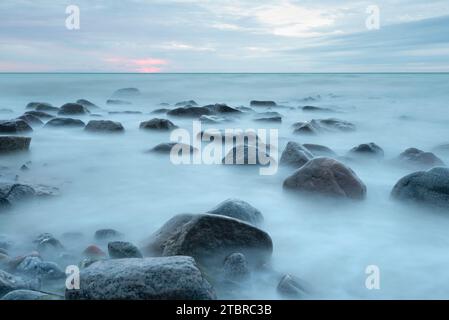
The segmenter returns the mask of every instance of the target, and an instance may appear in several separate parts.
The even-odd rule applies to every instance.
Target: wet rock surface
[[[174,123],[169,120],[165,119],[155,118],[148,121],[142,122],[140,125],[140,129],[151,130],[164,130],[164,131],[176,129],[177,127]]]
[[[20,151],[26,151],[29,149],[31,141],[31,137],[9,136],[0,136],[0,154],[3,153],[15,152]]]
[[[92,132],[106,133],[117,132],[121,132],[125,131],[123,125],[119,122],[112,121],[108,120],[93,120],[89,121],[85,128],[85,131]]]
[[[248,203],[242,200],[238,199],[227,199],[219,204],[214,208],[208,211],[209,214],[214,214],[226,216],[240,220],[255,225],[260,225],[263,221],[263,216],[261,212],[257,209]]]

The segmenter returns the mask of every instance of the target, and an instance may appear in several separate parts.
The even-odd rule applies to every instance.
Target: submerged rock
[[[89,245],[83,252],[84,255],[92,259],[100,259],[105,257],[106,255],[106,254],[102,249],[95,245]]]
[[[298,143],[291,141],[287,143],[287,145],[282,154],[280,160],[280,165],[287,165],[292,166],[298,168],[302,166],[315,156],[311,153],[304,147]]]
[[[31,126],[35,125],[39,126],[44,124],[42,120],[41,120],[37,117],[30,114],[25,114],[16,118],[22,120],[26,122]]]
[[[445,208],[449,208],[449,168],[441,167],[436,167],[426,171],[421,171],[410,174],[400,179],[394,187],[391,193],[392,198],[403,201],[415,203],[419,203],[431,206]]]
[[[54,106],[49,103],[43,102],[31,102],[26,105],[26,109],[35,110],[38,106],[42,106],[43,108],[48,107],[53,107],[54,109]]]
[[[76,103],[67,103],[60,107],[60,109],[57,115],[83,115],[89,113],[89,112],[83,105]]]
[[[142,258],[143,256],[139,249],[136,246],[129,242],[119,241],[115,241],[113,242],[109,242],[108,245],[108,252],[110,257],[114,259],[131,258]]]
[[[80,99],[76,101],[76,103],[81,105],[88,109],[89,111],[101,109],[97,105],[88,100],[84,99]]]
[[[150,238],[146,240],[143,248],[145,254],[160,256],[167,256],[184,255],[191,256],[202,265],[220,267],[227,256],[235,252],[240,252],[246,256],[250,264],[254,266],[260,266],[267,262],[271,257],[273,246],[270,236],[265,232],[251,225],[239,220],[220,215],[208,214],[181,214],[175,216],[167,222],[155,233]]]
[[[399,155],[398,160],[410,166],[417,168],[421,168],[425,169],[434,167],[439,166],[445,166],[444,162],[434,154],[430,152],[425,152],[416,148],[407,149]]]
[[[94,237],[97,240],[102,240],[117,239],[122,237],[123,235],[119,231],[112,229],[100,229],[95,232]]]
[[[137,259],[133,258],[127,259],[114,259],[95,262],[80,272],[80,290],[66,290],[66,299],[109,300],[206,300],[217,299],[212,287],[203,276],[191,257],[177,256],[175,257],[151,258]]]
[[[205,115],[212,115],[213,113],[210,109],[206,107],[202,107],[192,106],[188,105],[190,106],[181,107],[173,109],[167,112],[167,115],[181,117],[199,117]]]
[[[177,127],[174,123],[169,120],[165,119],[155,118],[148,121],[142,122],[140,125],[140,129],[159,130],[172,130],[177,128]]]
[[[188,105],[193,106],[198,106],[198,104],[193,100],[190,100],[186,101],[182,101],[175,104],[175,107],[188,106]]]
[[[297,298],[303,296],[305,292],[300,283],[300,279],[289,274],[285,274],[281,279],[277,287],[277,291],[282,295],[289,298]]]
[[[20,290],[15,290],[10,292],[3,296],[0,300],[17,301],[43,300],[63,300],[63,297],[38,291],[28,290],[22,289]]]
[[[255,118],[254,121],[259,122],[276,123],[280,123],[282,122],[282,118],[280,117],[257,117],[259,118]]]
[[[30,137],[8,136],[0,136],[0,154],[3,153],[22,151],[26,151],[30,148],[31,139]]]
[[[319,157],[311,160],[284,180],[283,187],[294,191],[320,194],[330,196],[342,198],[348,198],[358,200],[364,199],[366,195],[366,186],[349,167],[331,158]]]
[[[31,186],[20,184],[16,184],[4,183],[0,185],[0,201],[4,206],[8,206],[15,203],[32,198],[36,195],[36,191]]]
[[[44,252],[50,250],[60,250],[64,248],[61,242],[52,235],[53,234],[47,233],[43,233],[38,236],[33,242],[35,243],[38,250]]]
[[[303,111],[308,112],[334,112],[334,110],[329,108],[320,107],[314,106],[303,106],[302,109]]]
[[[250,270],[247,263],[246,258],[243,254],[239,253],[233,253],[225,258],[223,266],[223,272],[225,280],[236,281],[242,281],[248,279],[250,275]]]
[[[173,142],[168,142],[170,143],[162,143],[157,145],[150,150],[150,151],[154,152],[163,153],[170,153],[173,147],[176,146],[180,148],[181,149],[186,150],[191,153],[197,152],[199,150],[198,149],[190,145],[186,144]]]
[[[303,122],[298,122],[293,125],[294,133],[299,134],[317,134],[321,132],[347,132],[356,130],[356,126],[352,123],[343,120],[332,118],[327,119],[312,119],[311,121]]]
[[[66,127],[74,127],[76,128],[81,127],[85,127],[85,123],[82,121],[78,119],[68,118],[54,118],[50,120],[45,124],[45,127],[57,128]]]
[[[199,119],[200,122],[208,124],[215,124],[224,122],[228,121],[228,119],[221,117],[216,116],[212,116],[202,115]]]
[[[314,144],[303,144],[303,148],[304,147],[312,153],[314,157],[315,155],[316,157],[320,156],[329,157],[334,157],[338,155],[334,152],[334,151],[327,147],[322,145]]]
[[[140,95],[141,93],[139,89],[138,88],[130,87],[128,88],[122,88],[115,91],[112,95],[114,97],[135,97]]]
[[[116,122],[108,120],[90,120],[84,129],[85,131],[94,132],[123,132],[124,128],[120,122]]]
[[[0,270],[0,297],[2,297],[8,293],[16,290],[23,289],[29,289],[34,290],[38,288],[38,282],[36,281],[31,281],[25,280],[20,277],[10,274],[2,270]]]
[[[26,121],[25,121],[21,119],[14,119],[12,120],[4,120],[0,121],[0,133],[15,133],[28,132],[33,131],[33,130]]]
[[[25,115],[31,115],[36,117],[40,119],[49,119],[54,118],[54,116],[45,112],[41,111],[28,111],[23,114]]]
[[[111,105],[131,105],[132,103],[128,101],[116,99],[108,99],[106,102],[106,104]]]
[[[47,280],[53,280],[65,278],[65,272],[62,271],[56,263],[44,261],[38,257],[28,256],[17,266],[16,271],[30,277]]]
[[[168,112],[169,111],[171,110],[167,108],[158,108],[160,109],[156,109],[151,112],[151,114],[163,114]]]
[[[216,104],[212,105],[208,105],[203,107],[208,109],[213,113],[241,113],[241,111],[231,107],[225,104]]]
[[[259,107],[273,107],[277,106],[276,102],[272,101],[267,101],[253,100],[251,101],[250,102],[250,106]]]
[[[206,213],[226,216],[247,222],[254,225],[258,225],[263,222],[263,218],[262,214],[259,210],[252,206],[248,203],[242,200],[238,199],[227,199],[219,204],[214,208]]]
[[[384,153],[383,149],[376,144],[372,142],[371,143],[367,143],[361,144],[353,148],[349,151],[349,154],[359,156],[382,158],[384,157]]]
[[[43,103],[39,104],[33,109],[37,111],[50,112],[59,112],[60,108],[56,107],[53,106],[49,104],[48,104]]]

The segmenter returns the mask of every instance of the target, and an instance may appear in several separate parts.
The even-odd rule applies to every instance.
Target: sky
[[[370,1],[304,0],[82,0],[0,0],[0,72],[269,72],[449,72],[449,0],[376,0]],[[72,5],[79,7],[79,29],[68,29],[66,8]],[[367,28],[366,20],[372,18],[372,5],[379,9],[379,28]]]

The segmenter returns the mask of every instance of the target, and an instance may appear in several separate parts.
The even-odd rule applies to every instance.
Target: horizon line
[[[326,72],[147,72],[149,73],[141,72],[72,72],[74,71],[66,72],[4,72],[0,71],[0,74],[87,74],[94,74],[131,75],[180,75],[184,74],[188,75],[199,74],[197,75],[206,74],[271,74],[292,74],[290,75],[299,74],[449,74],[449,71],[410,71],[398,72],[394,71],[388,72]]]

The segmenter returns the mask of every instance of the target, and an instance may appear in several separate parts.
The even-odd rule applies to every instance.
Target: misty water
[[[13,241],[12,253],[18,256],[33,250],[32,239],[42,232],[53,233],[71,252],[80,254],[87,245],[95,242],[93,235],[96,229],[113,228],[123,232],[125,239],[138,244],[174,215],[180,213],[203,213],[228,198],[238,198],[248,202],[260,210],[264,216],[263,228],[273,239],[274,249],[271,263],[274,271],[296,275],[307,284],[308,292],[304,299],[449,298],[449,213],[393,202],[389,194],[397,180],[415,170],[393,164],[390,160],[409,147],[430,151],[439,144],[449,143],[449,74],[144,74],[1,74],[0,79],[0,109],[7,108],[14,112],[0,114],[3,119],[14,118],[24,113],[26,104],[32,101],[48,102],[56,106],[83,98],[91,101],[105,110],[97,112],[102,118],[121,122],[126,130],[124,134],[110,135],[89,134],[80,129],[52,129],[36,127],[27,135],[32,137],[30,152],[24,154],[0,156],[3,179],[19,174],[19,181],[49,185],[59,188],[59,196],[25,202],[0,215],[0,233]],[[282,182],[295,169],[280,167],[275,175],[260,175],[258,170],[244,166],[202,165],[173,165],[167,156],[144,152],[160,143],[169,141],[170,132],[139,131],[139,122],[167,115],[155,115],[150,112],[161,107],[162,102],[171,104],[193,98],[198,104],[225,103],[231,106],[249,106],[250,100],[273,100],[284,107],[271,109],[284,115],[282,124],[263,124],[253,121],[253,115],[240,116],[231,122],[203,127],[226,128],[279,128],[279,150],[282,151],[288,141],[323,144],[344,157],[350,148],[362,143],[374,142],[385,150],[385,159],[380,161],[346,160],[346,164],[352,168],[367,186],[367,198],[362,202],[342,201],[304,196],[283,192]],[[334,117],[354,123],[358,128],[355,132],[325,133],[314,136],[293,135],[293,122]],[[277,283],[263,273],[254,276],[242,291],[233,294],[232,298],[281,299],[276,290]],[[138,87],[143,94],[130,105],[110,106],[105,103],[115,90],[125,87]],[[365,285],[367,265],[377,265],[380,269],[380,290],[368,290]],[[305,112],[296,107],[305,105],[327,107],[340,111],[334,114]],[[61,237],[62,233],[79,231],[86,235],[81,241],[67,242]],[[192,119],[168,117],[178,126],[192,129]],[[108,114],[108,111],[141,111],[143,114]],[[445,163],[449,163],[449,154],[435,152]],[[29,171],[20,171],[19,167],[30,161]],[[78,117],[85,122],[97,118],[90,116]],[[256,107],[256,111],[263,112],[266,108]]]

